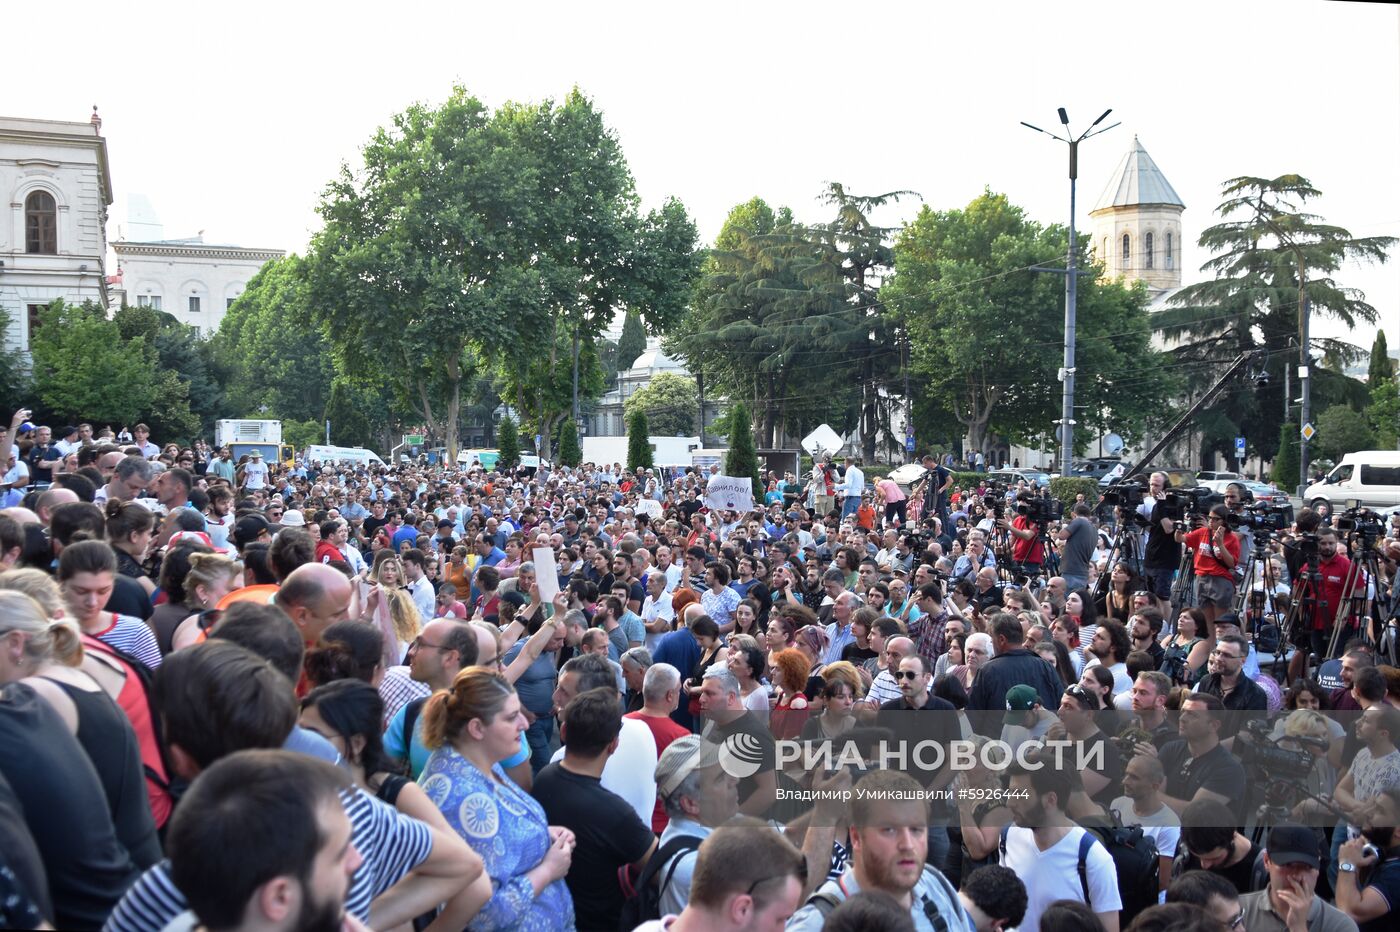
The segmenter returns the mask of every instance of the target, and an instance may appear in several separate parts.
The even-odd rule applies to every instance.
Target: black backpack
[[[678,855],[698,849],[702,839],[692,835],[678,835],[654,852],[639,875],[633,878],[630,864],[618,869],[619,883],[624,894],[624,901],[620,915],[619,928],[622,932],[630,932],[643,923],[662,918],[660,907],[661,894],[671,878],[679,863]],[[657,875],[666,864],[673,861],[664,876],[659,879]]]

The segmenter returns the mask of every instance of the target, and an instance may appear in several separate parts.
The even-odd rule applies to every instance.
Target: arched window
[[[1109,251],[1109,238],[1105,236],[1103,239],[1102,244],[1101,256],[1106,263],[1109,261],[1110,252]]]
[[[1144,244],[1145,267],[1151,270],[1154,266],[1153,233],[1145,233]]]
[[[1122,239],[1122,253],[1121,257],[1124,268],[1127,268],[1130,258],[1130,237],[1128,233],[1124,233]]]
[[[26,198],[25,205],[26,239],[26,252],[33,254],[57,254],[56,217],[56,204],[52,195],[45,191],[35,191]]]
[[[1170,270],[1174,268],[1173,241],[1173,234],[1169,232],[1166,234],[1165,249],[1165,267]]]

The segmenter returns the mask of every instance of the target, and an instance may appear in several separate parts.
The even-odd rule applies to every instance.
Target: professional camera
[[[1051,498],[1037,497],[1031,497],[1017,501],[1016,506],[1016,511],[1018,515],[1026,518],[1031,522],[1043,527],[1051,521],[1058,519],[1063,512],[1061,503],[1057,500]]]
[[[1303,781],[1312,773],[1316,758],[1306,750],[1293,750],[1280,747],[1270,736],[1272,725],[1268,720],[1260,718],[1250,719],[1235,741],[1235,752],[1248,773],[1264,775],[1271,781]],[[1307,737],[1289,737],[1288,741],[1303,744],[1320,744],[1322,750],[1326,750],[1327,742],[1322,739]]]
[[[1203,517],[1209,514],[1210,510],[1216,505],[1224,503],[1224,495],[1203,487],[1197,487],[1189,489],[1182,490],[1180,494],[1185,500],[1185,513],[1190,515]]]
[[[1118,735],[1110,739],[1125,760],[1132,758],[1135,754],[1137,745],[1143,743],[1151,743],[1153,739],[1152,733],[1138,726],[1129,726],[1121,731]]]
[[[1101,499],[1104,504],[1114,506],[1119,506],[1129,509],[1136,509],[1144,500],[1147,489],[1139,483],[1129,483],[1111,487],[1104,492]]]
[[[1359,533],[1368,544],[1385,536],[1385,527],[1384,518],[1372,509],[1358,507],[1344,511],[1334,519],[1334,526],[1337,531],[1344,533]]]
[[[1282,532],[1286,526],[1287,508],[1259,503],[1247,507],[1244,513],[1230,513],[1226,519],[1227,525],[1234,530],[1249,529],[1270,532]]]

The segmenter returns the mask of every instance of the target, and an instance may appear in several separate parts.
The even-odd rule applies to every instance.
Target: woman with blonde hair
[[[75,666],[83,651],[80,629],[72,620],[50,618],[38,602],[16,590],[0,590],[0,685],[21,681],[55,710],[86,753],[98,775],[119,840],[139,867],[148,869],[162,857],[155,821],[144,789],[141,748],[132,725],[101,684]]]
[[[422,741],[431,752],[418,783],[449,824],[483,859],[494,893],[467,929],[570,930],[575,927],[573,901],[564,880],[570,866],[576,839],[568,829],[548,825],[542,806],[506,776],[500,763],[516,754],[528,723],[513,685],[496,669],[474,666],[459,671],[450,688],[430,696],[422,711]]]
[[[376,554],[373,565],[366,575],[369,591],[363,602],[384,638],[384,669],[402,664],[409,646],[418,635],[421,627],[417,608],[404,585],[406,577],[401,559],[390,550],[386,549]]]
[[[223,598],[236,588],[243,569],[240,564],[221,554],[205,553],[194,553],[189,556],[189,570],[184,579],[187,606],[194,611],[176,629],[171,639],[172,649],[179,650],[204,640],[218,619],[219,613],[214,610]]]

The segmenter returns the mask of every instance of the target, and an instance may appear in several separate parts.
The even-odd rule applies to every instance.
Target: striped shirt
[[[91,635],[110,646],[133,657],[153,671],[161,665],[162,657],[155,634],[147,623],[138,618],[111,613],[109,626]]]
[[[400,665],[391,667],[385,672],[378,689],[384,704],[384,720],[386,728],[401,708],[418,698],[424,698],[432,694],[429,685],[412,679],[409,667]]]
[[[364,861],[352,877],[345,903],[346,912],[365,922],[369,919],[371,903],[427,858],[432,848],[432,837],[428,826],[417,820],[400,814],[393,808],[358,789],[341,792],[341,800],[352,826],[351,839]],[[146,932],[164,928],[188,908],[186,897],[173,885],[168,859],[147,870],[125,894],[103,927],[103,932]]]

